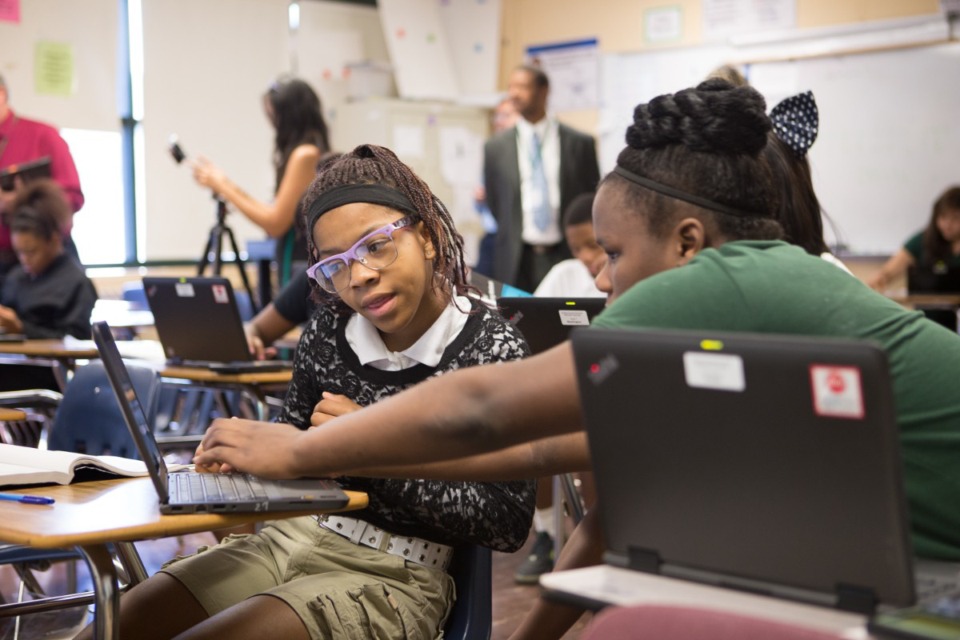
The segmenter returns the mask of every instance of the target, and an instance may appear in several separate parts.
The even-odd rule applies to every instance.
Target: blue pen
[[[53,498],[41,496],[18,494],[0,493],[0,500],[13,501],[29,504],[44,505],[54,504],[55,500]]]

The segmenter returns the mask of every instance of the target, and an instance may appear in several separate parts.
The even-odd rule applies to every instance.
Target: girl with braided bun
[[[948,382],[960,376],[960,342],[956,335],[889,300],[825,261],[779,239],[783,230],[774,218],[782,197],[763,153],[771,127],[762,96],[750,87],[734,87],[718,78],[637,107],[615,169],[601,182],[593,208],[595,235],[609,259],[596,280],[611,302],[590,327],[634,329],[659,328],[786,334],[874,340],[886,350],[892,377],[915,553],[922,556],[960,561],[960,409],[960,396]],[[365,473],[480,479],[530,477],[590,469],[572,350],[567,342],[539,355],[494,367],[476,367],[442,377],[306,432],[248,421],[216,420],[206,434],[198,463],[219,461],[274,478],[337,474],[363,468]],[[557,561],[557,569],[598,562],[603,543],[596,521],[602,493]],[[516,636],[549,638],[580,614],[558,607],[543,627],[521,627]],[[644,411],[624,397],[623,411],[635,410],[639,429]],[[550,606],[541,601],[527,622]]]
[[[535,496],[533,481],[479,482],[361,478],[341,478],[346,487],[369,492],[369,507],[346,515],[295,518],[268,523],[257,535],[231,536],[217,546],[172,564],[122,597],[120,618],[121,638],[165,638],[403,639],[439,637],[455,595],[446,567],[456,546],[467,544],[514,552],[525,543],[531,523]],[[294,359],[294,373],[279,421],[299,430],[345,415],[423,381],[462,368],[517,359],[530,354],[522,335],[495,312],[468,296],[462,242],[448,211],[424,183],[388,149],[364,144],[320,172],[303,199],[307,226],[311,231],[310,254],[314,264],[308,269],[318,297],[318,308],[305,327]],[[420,408],[430,414],[430,402]]]

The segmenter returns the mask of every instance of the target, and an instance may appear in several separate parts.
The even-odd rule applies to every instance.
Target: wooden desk
[[[119,603],[118,575],[109,550],[110,543],[124,542],[181,535],[273,519],[310,515],[317,511],[219,514],[161,515],[157,495],[149,477],[81,483],[71,485],[26,489],[15,489],[8,492],[48,496],[56,500],[55,504],[47,506],[30,505],[13,502],[0,501],[0,541],[40,548],[76,547],[89,565],[94,584],[95,598],[95,638],[115,639],[119,636],[115,618]],[[348,491],[350,502],[344,511],[364,508],[367,504],[366,493]]]
[[[70,339],[30,339],[20,342],[0,343],[0,359],[5,355],[22,357],[20,362],[35,364],[52,364],[53,373],[62,391],[66,388],[69,373],[73,371],[77,361],[98,358],[99,354],[93,342]]]
[[[889,297],[900,304],[913,308],[926,307],[960,307],[960,294],[916,294],[912,295],[894,295]]]
[[[26,413],[18,409],[4,407],[0,407],[0,421],[6,422],[26,420]]]
[[[91,322],[106,321],[112,330],[128,330],[134,333],[143,328],[154,326],[154,315],[148,310],[130,301],[110,299],[98,299],[95,304],[91,316]]]
[[[167,378],[186,380],[198,385],[216,388],[232,388],[237,389],[246,394],[253,400],[257,411],[257,419],[265,421],[269,419],[269,407],[267,403],[265,391],[271,387],[286,386],[292,379],[293,373],[292,369],[279,371],[233,374],[226,374],[195,367],[164,367],[161,371],[161,376]]]

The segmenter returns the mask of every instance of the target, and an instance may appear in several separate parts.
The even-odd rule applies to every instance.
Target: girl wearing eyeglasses
[[[142,638],[438,638],[454,599],[453,582],[446,569],[455,545],[472,544],[513,552],[525,543],[531,523],[535,497],[533,481],[491,482],[342,478],[345,487],[369,492],[369,508],[340,516],[295,518],[270,523],[255,535],[230,537],[218,546],[170,565],[122,597],[119,636]],[[295,359],[295,369],[280,420],[303,429],[366,406],[427,379],[469,366],[521,358],[530,352],[518,330],[468,294],[462,242],[448,211],[424,183],[388,149],[365,144],[340,158],[316,177],[303,202],[313,264],[309,269],[320,304],[303,332]]]

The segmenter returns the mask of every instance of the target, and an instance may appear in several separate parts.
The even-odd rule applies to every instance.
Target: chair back
[[[140,457],[126,424],[103,365],[101,361],[93,361],[78,369],[68,384],[54,418],[48,441],[48,449],[70,451],[95,455],[112,455],[130,458]],[[159,394],[160,378],[156,371],[143,365],[127,364],[128,371],[141,404],[149,420],[153,418]]]
[[[454,553],[449,571],[455,582],[457,599],[451,611],[445,626],[444,640],[489,640],[492,632],[492,554],[491,549],[479,546],[470,545],[457,548]]]
[[[602,611],[583,632],[580,640],[623,640],[637,638],[656,638],[660,640],[838,640],[840,636],[816,628],[717,610],[684,606],[652,605],[637,605],[622,607],[611,607]]]

